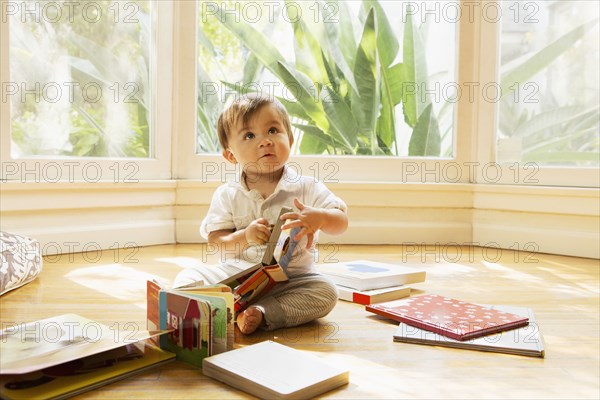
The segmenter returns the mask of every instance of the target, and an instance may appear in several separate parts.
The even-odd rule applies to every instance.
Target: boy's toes
[[[250,334],[257,330],[261,324],[263,320],[263,313],[258,307],[252,306],[245,310],[237,316],[237,324],[241,332],[246,335]]]

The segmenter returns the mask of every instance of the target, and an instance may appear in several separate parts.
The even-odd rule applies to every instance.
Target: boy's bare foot
[[[263,320],[263,313],[257,306],[251,306],[242,312],[237,316],[237,324],[241,332],[246,335],[250,334],[257,330],[261,324]]]

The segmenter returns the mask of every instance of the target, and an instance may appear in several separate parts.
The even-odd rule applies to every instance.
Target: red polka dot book
[[[366,306],[366,310],[393,320],[446,336],[456,340],[463,341],[487,335],[528,325],[529,321],[528,317],[518,315],[438,295],[428,294],[384,303],[374,304]]]

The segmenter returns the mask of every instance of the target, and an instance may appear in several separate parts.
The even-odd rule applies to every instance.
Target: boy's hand
[[[294,198],[294,203],[300,212],[299,213],[293,212],[284,214],[279,218],[283,220],[291,219],[293,221],[285,223],[282,227],[282,230],[291,229],[291,228],[300,227],[300,231],[293,239],[297,241],[301,239],[303,236],[307,236],[308,241],[306,248],[309,249],[313,242],[315,233],[322,227],[324,217],[322,211],[317,208],[306,206],[300,202],[298,198]]]
[[[267,242],[271,234],[270,226],[268,221],[264,218],[260,218],[251,222],[245,229],[244,233],[246,241],[250,244],[259,244],[261,245]]]

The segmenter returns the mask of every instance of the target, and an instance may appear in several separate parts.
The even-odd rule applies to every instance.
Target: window
[[[306,1],[288,2],[280,1],[226,2],[198,1],[198,103],[196,152],[201,153],[216,153],[219,147],[215,126],[218,116],[228,98],[249,92],[260,92],[281,99],[291,115],[296,137],[294,153],[307,155],[352,156],[409,156],[454,157],[453,125],[454,105],[457,99],[455,74],[456,22],[461,18],[458,1],[445,1],[433,3],[397,1]]]
[[[597,167],[600,163],[599,120],[599,31],[598,27],[599,5],[598,1],[529,1],[525,2],[505,1],[503,5],[500,69],[502,96],[499,102],[499,124],[497,136],[497,160],[502,163],[535,163],[541,166]]]
[[[152,157],[150,138],[152,89],[149,74],[151,26],[150,3],[144,0],[123,2],[108,1],[80,3],[76,2],[51,2],[29,1],[11,3],[10,22],[10,80],[5,92],[11,99],[12,121],[11,125],[12,139],[11,155],[17,158],[23,156]]]
[[[3,1],[2,6],[2,114],[10,113],[10,123],[3,123],[3,132],[10,132],[10,141],[3,136],[3,156],[2,179],[41,182],[76,181],[136,181],[141,178],[169,177],[168,162],[169,144],[160,149],[156,131],[161,124],[156,107],[157,94],[164,90],[156,81],[157,68],[154,60],[159,48],[156,38],[157,28],[157,10],[166,6],[146,0],[118,1],[110,0],[87,2],[26,0],[22,1]],[[170,25],[171,21],[163,21],[162,25]]]

